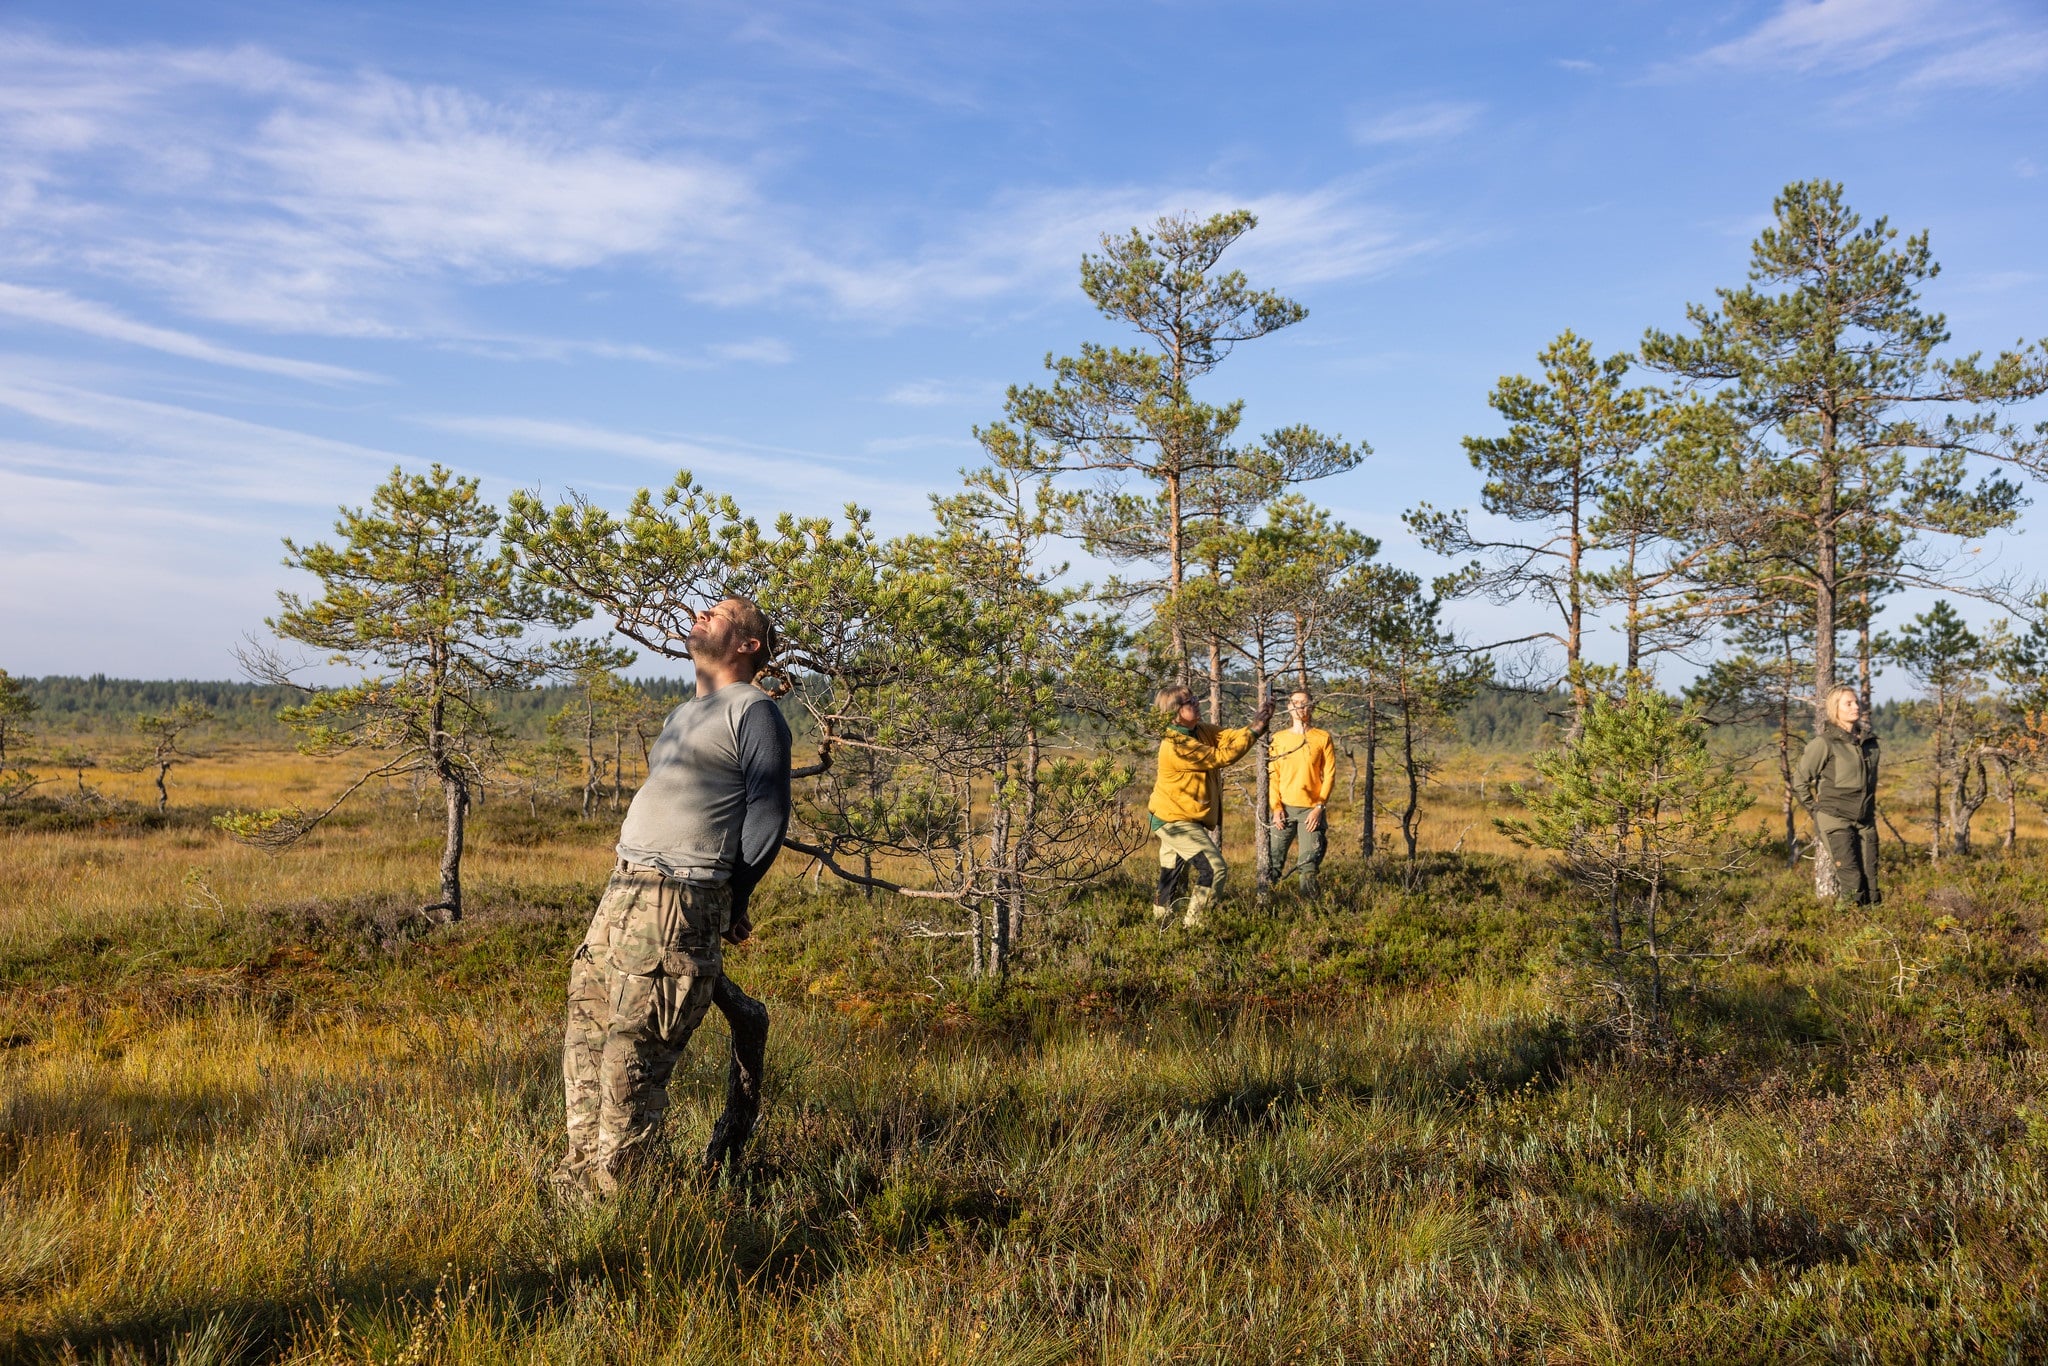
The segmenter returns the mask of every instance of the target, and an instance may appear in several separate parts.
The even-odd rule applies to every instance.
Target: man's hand
[[[1253,715],[1251,729],[1262,732],[1266,730],[1272,718],[1275,708],[1273,699],[1269,697]]]
[[[736,945],[747,940],[751,935],[751,920],[743,914],[727,926],[721,937],[728,943]]]
[[[1320,805],[1311,807],[1306,819],[1305,824],[1307,829],[1320,831],[1324,826],[1324,807]]]

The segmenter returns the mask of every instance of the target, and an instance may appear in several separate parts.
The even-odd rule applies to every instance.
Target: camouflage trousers
[[[1228,872],[1216,831],[1196,821],[1173,821],[1159,825],[1155,832],[1160,844],[1159,858],[1160,870],[1153,906],[1154,919],[1163,922],[1168,919],[1183,887],[1192,875],[1194,886],[1188,892],[1183,921],[1185,928],[1201,928]]]
[[[568,1145],[562,1176],[569,1182],[600,1193],[610,1193],[656,1135],[668,1103],[667,1086],[679,1056],[706,1013],[722,968],[721,936],[727,927],[731,901],[727,884],[682,882],[636,866],[623,865],[614,873],[571,967],[563,1059]]]

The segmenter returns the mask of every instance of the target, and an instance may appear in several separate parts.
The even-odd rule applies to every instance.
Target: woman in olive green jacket
[[[1878,855],[1875,803],[1879,764],[1878,740],[1866,730],[1858,733],[1863,710],[1856,689],[1845,685],[1830,690],[1825,708],[1829,718],[1803,752],[1794,774],[1794,789],[1811,812],[1817,834],[1825,843],[1836,870],[1838,896],[1864,906],[1879,900],[1877,877]]]

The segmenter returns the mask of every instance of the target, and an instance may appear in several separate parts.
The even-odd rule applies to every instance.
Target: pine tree
[[[1790,184],[1774,201],[1775,222],[1753,244],[1749,286],[1718,291],[1718,304],[1689,306],[1690,337],[1651,330],[1641,346],[1645,363],[1720,394],[1737,421],[1720,498],[1695,500],[1692,539],[1716,547],[1702,564],[1696,610],[1736,616],[1788,598],[1811,604],[1812,704],[1816,727],[1825,723],[1825,697],[1837,680],[1840,632],[1867,629],[1878,596],[1903,585],[2002,597],[2010,584],[1973,577],[1957,566],[1952,547],[2012,524],[2022,501],[2018,487],[2000,474],[1973,472],[1973,457],[2040,471],[2043,443],[2026,439],[1998,414],[2002,407],[2048,392],[2048,347],[2004,353],[1987,368],[1974,356],[1947,362],[1934,353],[1950,339],[1944,318],[1921,308],[1919,286],[1939,273],[1924,232],[1895,246],[1898,234],[1882,217],[1866,226],[1831,181]],[[1816,893],[1832,897],[1835,873],[1824,852],[1816,860]]]
[[[1695,535],[1722,547],[1702,573],[1706,601],[1735,615],[1759,601],[1793,598],[1810,603],[1815,718],[1838,677],[1838,634],[1855,626],[1854,605],[1863,594],[1905,585],[1953,591],[1963,582],[1946,545],[2011,525],[2021,502],[2018,487],[1998,474],[1972,474],[1972,456],[2037,469],[2043,448],[2000,420],[1998,409],[2048,391],[2048,348],[2003,354],[1990,366],[1935,357],[1949,336],[1944,318],[1920,307],[1919,286],[1939,273],[1924,233],[1894,245],[1899,234],[1882,217],[1866,226],[1833,182],[1790,184],[1774,202],[1775,221],[1754,242],[1749,286],[1718,291],[1718,304],[1689,306],[1690,337],[1651,330],[1641,346],[1646,364],[1723,394],[1740,425],[1728,452],[1736,476],[1722,482],[1725,498],[1697,501]],[[1979,582],[1977,591],[1994,594],[2002,585]]]
[[[1943,805],[1947,806],[1946,832],[1956,852],[1967,853],[1970,847],[1970,825],[1990,792],[1984,750],[1992,729],[1986,701],[1988,678],[1996,652],[1962,620],[1946,600],[1937,600],[1931,609],[1875,643],[1878,654],[1898,664],[1920,686],[1931,731],[1933,857],[1940,858],[1944,832]]]
[[[1710,755],[1699,716],[1635,680],[1620,699],[1593,697],[1580,736],[1535,761],[1538,784],[1517,790],[1529,813],[1526,818],[1495,822],[1516,844],[1557,851],[1573,878],[1592,895],[1570,924],[1564,950],[1583,987],[1612,1001],[1607,1021],[1631,1046],[1662,1044],[1668,1037],[1676,965],[1696,961],[1685,895],[1688,877],[1732,869],[1742,858],[1730,837],[1735,822],[1753,801],[1741,779]]]
[[[0,669],[0,804],[8,803],[25,794],[40,782],[23,763],[26,742],[34,736],[28,721],[40,708],[23,681]]]
[[[1510,426],[1503,437],[1466,437],[1463,443],[1473,465],[1486,476],[1480,503],[1490,515],[1533,528],[1531,535],[1496,538],[1473,530],[1464,511],[1441,512],[1423,503],[1405,518],[1426,545],[1444,555],[1479,557],[1457,582],[1457,592],[1480,592],[1499,604],[1531,597],[1556,614],[1555,624],[1500,645],[1549,641],[1562,650],[1577,720],[1590,697],[1584,655],[1587,614],[1595,599],[1593,557],[1607,546],[1600,533],[1602,509],[1621,491],[1638,455],[1658,434],[1656,395],[1625,384],[1633,359],[1625,353],[1597,360],[1589,343],[1566,330],[1541,353],[1542,381],[1518,375],[1501,378],[1488,400]]]
[[[1010,436],[993,438],[1033,453],[1041,470],[1133,474],[1157,487],[1144,493],[1092,491],[1076,521],[1091,549],[1115,561],[1157,565],[1160,577],[1125,585],[1127,599],[1161,607],[1182,684],[1192,684],[1192,650],[1185,628],[1171,616],[1190,569],[1194,548],[1191,523],[1228,518],[1290,484],[1354,466],[1366,451],[1301,427],[1282,428],[1249,448],[1234,444],[1244,404],[1198,400],[1193,389],[1243,342],[1269,335],[1307,317],[1303,306],[1276,293],[1252,288],[1241,272],[1219,270],[1222,255],[1257,223],[1253,214],[1240,210],[1199,220],[1189,216],[1162,217],[1151,231],[1104,238],[1102,254],[1083,257],[1081,286],[1103,315],[1132,327],[1145,341],[1135,348],[1085,344],[1079,355],[1046,362],[1055,379],[1050,386],[1013,386],[1005,407]],[[1220,682],[1212,682],[1212,709],[1220,705]]]
[[[280,591],[281,614],[267,622],[278,637],[324,651],[330,663],[377,671],[353,685],[309,691],[308,701],[281,711],[279,718],[303,736],[301,751],[324,757],[366,751],[383,757],[320,813],[287,809],[222,817],[219,824],[238,838],[276,848],[300,840],[360,787],[373,779],[416,774],[440,784],[446,819],[438,898],[422,910],[456,920],[464,909],[460,871],[468,811],[503,738],[488,709],[491,692],[532,686],[557,664],[557,651],[524,639],[530,626],[568,627],[587,614],[573,599],[528,584],[508,547],[493,547],[500,515],[480,497],[478,480],[458,477],[436,463],[424,476],[397,470],[374,492],[370,509],[343,509],[335,528],[340,544],[286,542],[288,566],[315,575],[323,591],[314,600]],[[290,682],[274,655],[253,651],[244,661],[263,681]]]
[[[206,757],[185,748],[185,739],[192,730],[216,718],[210,709],[196,702],[188,700],[178,703],[170,712],[146,714],[136,719],[135,727],[148,749],[127,759],[122,766],[124,771],[146,771],[154,768],[154,783],[158,793],[157,810],[164,811],[168,806],[167,776],[174,767]]]

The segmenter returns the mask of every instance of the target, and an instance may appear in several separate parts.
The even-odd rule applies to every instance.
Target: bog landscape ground
[[[440,825],[404,791],[384,792],[281,857],[233,845],[208,824],[219,810],[318,797],[338,776],[315,762],[252,746],[174,774],[171,808],[70,801],[0,827],[0,1359],[24,1361],[572,1362],[2029,1361],[2048,1355],[2048,1053],[2047,837],[2033,803],[2009,852],[1995,802],[1979,819],[1980,850],[1933,865],[1904,786],[1886,800],[1910,847],[1886,832],[1885,903],[1864,911],[1815,904],[1807,875],[1761,842],[1747,872],[1701,892],[1719,961],[1679,1011],[1677,1043],[1657,1056],[1616,1049],[1558,985],[1557,952],[1577,895],[1552,865],[1494,832],[1522,757],[1462,756],[1428,790],[1421,857],[1360,859],[1345,803],[1323,904],[1245,897],[1250,861],[1236,814],[1238,894],[1206,932],[1154,928],[1142,855],[1121,879],[1034,915],[1007,983],[971,979],[961,941],[907,936],[905,905],[814,880],[787,854],[728,970],[774,1011],[765,1118],[741,1181],[706,1188],[693,1162],[722,1096],[724,1024],[707,1020],[674,1084],[669,1151],[632,1196],[590,1209],[556,1205],[537,1180],[560,1153],[558,1043],[565,968],[607,870],[616,821],[493,798],[475,819],[466,920],[431,928],[410,913],[432,885]],[[87,774],[110,798],[144,798],[143,779]]]

